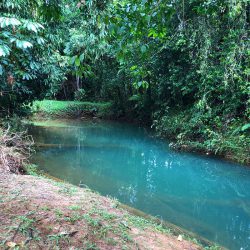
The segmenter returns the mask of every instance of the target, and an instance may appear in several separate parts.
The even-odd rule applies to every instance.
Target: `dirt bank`
[[[182,236],[177,237],[173,235],[167,230],[143,219],[130,214],[126,211],[117,207],[117,201],[99,195],[88,189],[83,189],[69,184],[61,183],[43,177],[24,175],[18,175],[6,173],[0,173],[0,249],[14,248],[19,249],[165,249],[190,249],[194,250],[203,248],[187,240],[184,240]]]

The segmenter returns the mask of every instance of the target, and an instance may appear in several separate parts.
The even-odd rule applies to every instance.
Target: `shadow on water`
[[[248,249],[250,244],[250,170],[241,166],[220,160],[192,154],[174,152],[169,149],[167,143],[151,138],[145,129],[126,124],[103,122],[95,124],[88,122],[81,123],[73,122],[64,122],[64,126],[56,127],[34,126],[30,128],[30,132],[33,136],[38,147],[33,160],[46,171],[52,175],[77,185],[83,183],[104,195],[110,195],[117,198],[122,202],[131,206],[180,226],[231,249]]]

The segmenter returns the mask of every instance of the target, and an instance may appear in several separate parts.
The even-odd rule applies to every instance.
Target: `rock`
[[[183,241],[183,239],[182,235],[179,235],[177,239],[179,241]]]

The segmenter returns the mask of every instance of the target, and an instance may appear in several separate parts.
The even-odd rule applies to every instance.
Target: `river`
[[[36,144],[41,146],[33,157],[33,161],[49,174],[77,185],[82,183],[104,195],[112,196],[124,203],[177,225],[233,250],[241,250],[250,249],[250,169],[242,166],[211,157],[197,154],[175,152],[168,147],[168,143],[153,137],[151,132],[144,128],[124,123],[102,121],[95,123],[91,121],[58,121],[45,124],[39,123],[28,129],[33,136]]]

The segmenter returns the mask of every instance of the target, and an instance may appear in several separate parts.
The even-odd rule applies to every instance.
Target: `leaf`
[[[146,16],[146,21],[149,22],[150,22],[151,18],[151,16],[149,15]]]
[[[33,46],[30,42],[26,41],[23,41],[23,48],[25,49],[30,47],[34,47]]]
[[[154,18],[157,14],[157,12],[154,12],[152,15]]]
[[[3,73],[3,68],[0,64],[0,77]]]
[[[25,80],[31,80],[32,78],[32,76],[30,74],[26,73],[24,73],[22,79]]]
[[[37,43],[40,45],[44,44],[45,42],[43,38],[39,37],[37,39]]]
[[[143,89],[147,89],[149,84],[147,83],[149,82],[142,80],[144,81],[134,82],[133,85],[136,89],[139,89],[141,86]]]
[[[131,101],[140,101],[141,100],[141,96],[139,95],[135,95],[131,96],[128,100]]]
[[[241,131],[245,131],[249,129],[250,127],[250,123],[247,123],[249,124],[244,124],[246,125],[242,126]]]
[[[81,63],[83,61],[85,57],[84,53],[80,55],[80,58],[79,56]]]
[[[74,56],[70,58],[70,64],[74,65],[72,64],[74,64],[77,57],[78,56]]]
[[[28,23],[27,28],[27,29],[36,33],[38,32],[36,25],[32,23]]]
[[[142,45],[141,48],[140,48],[142,53],[145,53],[147,49],[148,48],[144,45]]]
[[[158,36],[157,32],[153,29],[151,29],[148,34],[148,37],[152,37],[151,36],[155,38]]]
[[[18,19],[14,18],[2,17],[0,17],[0,27],[3,28],[4,28],[11,25],[13,26],[17,26],[22,24],[21,23]]]
[[[138,68],[137,65],[135,65],[131,67],[130,70],[133,71],[137,69]]]
[[[80,66],[81,62],[79,57],[76,57],[75,62],[75,64],[78,68]]]
[[[30,31],[32,31],[36,33],[41,29],[45,29],[44,28],[41,24],[34,22],[29,21],[25,21],[23,25],[23,27]]]
[[[138,81],[140,82],[137,82],[137,86],[139,89],[142,85],[142,81]]]
[[[13,38],[10,38],[10,42],[12,43],[16,41],[17,39],[15,37],[11,37]]]
[[[16,39],[15,43],[16,41],[16,46],[21,49],[24,49],[29,48],[34,46],[30,43],[31,42]]]
[[[10,48],[8,46],[4,45],[0,45],[0,58],[1,56],[4,57],[10,55]]]

